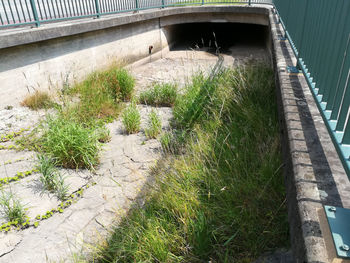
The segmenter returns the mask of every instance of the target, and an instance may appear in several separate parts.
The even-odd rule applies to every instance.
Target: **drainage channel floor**
[[[126,135],[120,119],[108,124],[112,140],[106,144],[101,154],[101,162],[94,173],[86,170],[74,170],[62,169],[61,173],[65,176],[69,186],[69,192],[73,196],[64,209],[60,209],[62,204],[54,195],[43,192],[39,178],[40,174],[35,171],[36,152],[14,150],[14,141],[0,142],[0,178],[14,177],[21,173],[26,176],[20,180],[6,184],[4,190],[16,194],[22,201],[27,209],[27,214],[32,221],[38,216],[48,217],[36,227],[32,226],[23,230],[12,230],[7,233],[0,232],[0,262],[72,262],[74,255],[85,253],[98,244],[102,243],[108,235],[108,231],[112,225],[117,223],[128,211],[133,203],[142,199],[143,191],[148,181],[152,179],[149,172],[150,168],[161,156],[161,145],[156,139],[147,140],[143,131],[147,124],[147,117],[153,108],[149,106],[137,105],[141,115],[141,130],[138,134]],[[192,75],[201,71],[208,74],[217,61],[217,56],[202,50],[195,50],[170,51],[164,58],[136,67],[130,67],[130,71],[136,79],[136,93],[149,88],[156,82],[168,82],[177,83],[181,90],[190,79]],[[48,112],[42,111],[34,112],[22,107],[15,107],[0,110],[0,135],[21,131],[27,133],[44,118]],[[247,50],[236,48],[229,54],[224,55],[224,66],[233,66],[244,63],[253,58],[259,60],[268,61],[267,52],[263,49],[259,48]],[[157,107],[156,111],[161,118],[163,131],[168,129],[172,113],[171,108],[163,107]],[[0,219],[0,224],[4,223],[4,219]]]

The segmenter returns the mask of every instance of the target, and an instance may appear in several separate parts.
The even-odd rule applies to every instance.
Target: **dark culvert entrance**
[[[204,50],[211,53],[216,53],[217,50],[223,54],[235,56],[237,55],[255,57],[253,56],[263,57],[267,60],[270,56],[269,37],[269,31],[267,26],[237,23],[190,23],[186,24],[182,24],[165,27],[171,44],[170,51],[185,50]]]

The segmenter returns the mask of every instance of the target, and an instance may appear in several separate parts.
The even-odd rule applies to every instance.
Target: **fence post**
[[[100,18],[100,13],[99,0],[95,0],[96,15],[97,18]]]
[[[138,0],[135,0],[135,5],[136,9],[135,7],[136,11],[138,11],[139,6],[138,5]]]
[[[33,16],[35,21],[36,27],[39,27],[40,26],[40,22],[37,11],[35,3],[35,0],[30,0],[31,8],[32,8]]]
[[[202,0],[202,5],[206,4],[205,3],[205,2],[206,1]]]
[[[248,4],[250,7],[251,3],[251,0],[249,0]]]
[[[165,6],[165,0],[162,0],[162,8],[166,7]]]

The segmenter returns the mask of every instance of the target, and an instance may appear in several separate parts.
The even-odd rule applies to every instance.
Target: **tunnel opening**
[[[255,56],[261,57],[263,53],[265,57],[270,57],[269,30],[267,26],[253,24],[233,23],[214,23],[208,22],[206,23],[189,23],[173,25],[165,27],[170,45],[170,51],[187,50],[203,50],[212,53],[218,53],[235,56],[237,55],[254,57]]]

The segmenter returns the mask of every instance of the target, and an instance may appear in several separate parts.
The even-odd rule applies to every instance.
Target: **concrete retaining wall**
[[[147,58],[144,62],[161,57],[163,53],[167,51],[172,42],[171,35],[171,26],[175,24],[194,22],[227,22],[248,23],[268,25],[267,9],[240,7],[188,7],[150,10],[134,14],[128,14],[106,17],[99,19],[89,19],[44,25],[38,28],[17,29],[0,31],[0,81],[1,85],[0,94],[0,108],[9,105],[17,105],[27,93],[39,89],[60,89],[64,83],[70,83],[80,80],[92,71],[104,68],[113,63],[128,63]],[[149,57],[149,46],[153,46],[151,59]]]

